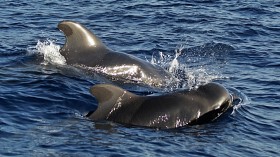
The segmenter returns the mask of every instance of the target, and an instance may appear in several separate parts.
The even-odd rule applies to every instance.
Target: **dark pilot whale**
[[[224,87],[216,83],[210,83],[201,86],[197,89],[191,90],[183,90],[156,96],[139,96],[113,85],[105,84],[94,85],[89,91],[95,96],[99,103],[97,110],[90,112],[87,116],[94,121],[105,120],[111,121],[124,124],[164,129],[181,127],[187,125],[201,124],[213,121],[228,109],[232,104],[232,97]]]
[[[137,83],[152,86],[160,87],[165,85],[170,80],[171,76],[167,71],[160,67],[150,63],[128,54],[113,51],[104,45],[100,39],[86,28],[80,24],[72,21],[63,21],[58,24],[58,28],[64,33],[66,37],[66,41],[64,45],[60,50],[61,55],[64,56],[68,65],[72,65],[84,68],[88,70],[92,70],[113,81],[117,81],[125,83]]]

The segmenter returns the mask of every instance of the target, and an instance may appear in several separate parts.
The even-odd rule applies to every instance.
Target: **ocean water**
[[[0,3],[0,127],[0,156],[7,156],[279,156],[280,144],[280,78],[280,2],[275,0],[250,0],[246,1],[204,0],[187,1],[179,0],[175,1],[153,0],[148,1],[136,0],[127,1],[123,0],[112,0],[94,1],[88,0],[72,1],[68,0],[56,1],[21,1],[5,0]],[[58,52],[65,42],[65,37],[57,28],[57,24],[63,20],[72,20],[82,23],[99,37],[110,49],[134,55],[150,62],[164,67],[172,73],[181,83],[167,90],[175,90],[179,88],[194,88],[209,82],[219,82],[240,99],[233,109],[212,123],[167,130],[152,129],[122,125],[110,122],[93,122],[85,117],[86,113],[97,108],[98,104],[95,98],[88,92],[91,86],[104,82],[104,80],[93,77],[65,63],[65,59]],[[131,86],[124,87],[137,94],[144,95],[150,94],[157,91]]]

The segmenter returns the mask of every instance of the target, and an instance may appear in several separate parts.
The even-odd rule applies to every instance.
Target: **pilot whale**
[[[182,127],[186,125],[190,125],[201,124],[213,121],[217,118],[229,108],[232,106],[232,97],[224,87],[216,83],[210,83],[200,86],[199,88],[191,90],[181,90],[156,96],[140,96],[113,85],[107,84],[101,84],[93,86],[90,90],[91,94],[95,96],[99,103],[98,107],[95,111],[88,113],[87,117],[92,120],[96,121],[105,120],[111,121],[123,124],[164,129]]]
[[[160,87],[165,86],[172,77],[166,70],[158,66],[152,64],[129,54],[114,51],[105,46],[101,40],[95,35],[90,31],[79,23],[71,21],[63,21],[58,24],[58,29],[62,31],[66,37],[66,41],[64,45],[60,50],[60,54],[66,58],[66,64],[84,68],[88,70],[92,70],[97,73],[102,75],[110,80],[125,83],[137,83],[151,86]]]

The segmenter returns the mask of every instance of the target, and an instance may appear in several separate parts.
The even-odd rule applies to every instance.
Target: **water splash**
[[[184,48],[184,46],[182,45],[179,47],[180,48],[175,50],[175,55],[174,59],[170,62],[170,65],[168,71],[171,73],[176,73],[179,68],[179,64],[180,66],[178,59],[177,58],[181,55],[182,51]]]
[[[34,47],[30,47],[28,50],[29,53],[32,54],[38,54],[43,55],[44,59],[45,60],[41,63],[44,65],[51,64],[62,65],[66,65],[66,61],[64,57],[59,53],[60,48],[61,47],[53,42],[55,41],[49,40],[43,41],[43,42],[38,40],[37,45]]]
[[[173,79],[174,83],[170,90],[172,90],[180,88],[186,88],[190,89],[197,88],[201,85],[211,82],[214,80],[224,78],[220,73],[221,72],[213,67],[217,66],[215,62],[209,63],[210,58],[202,58],[200,54],[197,54],[197,56],[192,56],[194,55],[188,56],[188,52],[186,50],[184,45],[180,45],[176,50],[175,48],[175,52],[173,55],[165,54],[164,52],[160,52],[157,54],[153,54],[152,59],[150,62],[153,64],[159,65],[159,66],[163,67],[173,75],[176,79]],[[192,52],[190,53],[194,53],[196,52]]]

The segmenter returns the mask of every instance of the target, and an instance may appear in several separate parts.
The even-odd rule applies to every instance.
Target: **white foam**
[[[35,45],[35,50],[29,50],[29,53],[37,53],[41,55],[43,55],[44,59],[45,60],[41,63],[44,64],[51,64],[66,65],[66,61],[64,57],[59,53],[60,46],[54,43],[55,42],[51,40],[47,40],[42,42],[38,40],[36,47]]]

